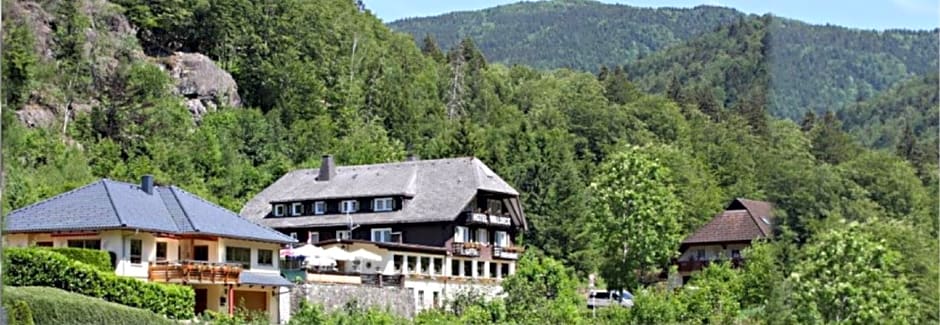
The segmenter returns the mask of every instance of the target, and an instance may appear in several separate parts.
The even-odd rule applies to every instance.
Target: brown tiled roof
[[[772,237],[772,205],[766,202],[743,199],[735,199],[725,210],[684,240],[682,244],[713,243],[718,242],[749,241],[759,238]]]

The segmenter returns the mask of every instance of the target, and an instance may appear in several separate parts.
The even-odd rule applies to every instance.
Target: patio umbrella
[[[309,244],[307,244],[300,247],[293,249],[293,256],[304,256],[309,258],[318,256],[322,257],[326,257],[325,250],[319,247]]]
[[[357,250],[350,253],[354,259],[368,261],[378,262],[382,260],[382,256],[361,248]]]
[[[355,258],[349,253],[341,248],[335,246],[325,250],[324,256],[340,261],[350,261]]]

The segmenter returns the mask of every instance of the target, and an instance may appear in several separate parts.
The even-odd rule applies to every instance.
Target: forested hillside
[[[154,174],[159,183],[176,185],[236,211],[252,196],[292,168],[316,167],[323,153],[332,153],[342,165],[402,160],[408,151],[426,158],[477,156],[519,191],[529,222],[526,263],[536,263],[528,277],[539,278],[544,272],[572,287],[597,271],[610,288],[625,287],[637,293],[637,308],[626,310],[611,323],[711,323],[737,319],[809,323],[851,318],[861,324],[886,319],[915,323],[937,321],[938,267],[936,245],[938,192],[936,159],[909,161],[894,154],[895,150],[871,150],[851,138],[835,113],[801,124],[769,116],[761,85],[774,82],[767,74],[739,71],[732,75],[717,74],[702,66],[687,70],[713,79],[701,82],[670,78],[664,95],[646,92],[647,81],[631,82],[631,68],[610,67],[595,74],[564,69],[549,71],[490,62],[472,40],[464,39],[451,48],[438,48],[434,42],[416,44],[410,35],[393,32],[353,0],[277,1],[222,0],[159,2],[121,0],[114,4],[99,0],[29,2],[6,0],[4,6],[3,93],[3,111],[4,211],[19,208],[102,177],[134,182],[143,174]],[[736,197],[768,200],[777,204],[779,240],[755,249],[753,266],[738,271],[719,266],[692,279],[701,290],[672,292],[656,289],[631,270],[660,271],[675,257],[678,241]],[[172,74],[160,67],[177,51],[205,54],[236,81],[241,108],[223,102],[195,118]],[[530,299],[491,305],[492,319],[534,324],[583,322],[574,288],[559,290],[541,283],[528,290],[522,277],[506,285],[524,294],[506,299]],[[746,55],[734,56],[734,67],[765,68],[763,19],[745,19],[710,34],[719,44],[690,43],[713,49],[735,48]],[[48,125],[28,125],[18,113],[29,108],[50,114]],[[826,291],[851,303],[841,305],[809,293]],[[625,252],[610,245],[623,242],[642,248]],[[687,53],[678,48],[663,55]],[[846,271],[828,272],[834,264]],[[122,29],[122,21],[138,29]],[[865,271],[861,277],[841,276]]]
[[[899,81],[938,71],[938,31],[891,30],[880,32],[808,24],[786,18],[749,16],[730,9],[704,6],[691,9],[651,9],[605,4],[593,1],[547,1],[502,6],[479,11],[453,13],[434,17],[406,19],[390,23],[392,28],[410,33],[419,40],[429,35],[448,45],[464,37],[472,38],[489,60],[510,64],[523,64],[546,68],[570,67],[593,72],[602,66],[627,65],[627,74],[645,89],[662,92],[675,77],[682,83],[703,83],[718,86],[716,98],[726,106],[733,105],[739,87],[750,80],[732,77],[754,74],[766,74],[771,78],[768,90],[771,114],[797,120],[806,112],[838,111],[859,101],[870,98]],[[756,65],[742,66],[738,64],[755,56],[758,50],[765,61],[760,70],[752,70]],[[756,40],[765,38],[763,46],[745,46],[747,37]]]
[[[388,23],[392,29],[409,33],[419,40],[428,35],[432,36],[445,48],[457,45],[463,38],[472,38],[490,61],[508,64],[520,64],[542,69],[569,68],[594,72],[602,65],[622,65],[667,47],[681,43],[720,26],[734,21],[745,15],[732,9],[720,7],[702,6],[691,9],[666,8],[660,9],[632,7],[627,5],[605,4],[589,0],[549,1],[524,2],[475,11],[449,13],[434,17],[408,18]]]

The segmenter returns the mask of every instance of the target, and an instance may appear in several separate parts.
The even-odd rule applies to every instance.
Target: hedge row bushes
[[[26,325],[30,324],[43,325],[86,324],[173,324],[174,322],[162,316],[146,310],[133,308],[57,289],[44,287],[5,287],[3,297],[4,305],[15,309],[9,309],[9,325]]]
[[[42,248],[45,249],[50,250],[63,255],[69,258],[92,266],[102,271],[113,272],[114,268],[111,263],[108,251],[89,249],[72,248],[62,247],[60,248]]]
[[[4,284],[15,286],[40,286],[57,288],[137,308],[143,308],[174,319],[190,319],[194,317],[195,294],[191,287],[170,284],[150,283],[101,271],[94,267],[68,258],[61,254],[46,249],[18,248],[6,248],[4,256]]]

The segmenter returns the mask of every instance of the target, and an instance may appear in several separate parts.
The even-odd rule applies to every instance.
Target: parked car
[[[587,304],[589,308],[598,308],[617,305],[624,307],[633,307],[633,297],[631,293],[625,290],[621,291],[591,290],[588,294]]]

